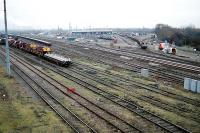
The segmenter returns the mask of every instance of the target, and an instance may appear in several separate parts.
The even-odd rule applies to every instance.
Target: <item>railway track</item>
[[[171,56],[164,55],[160,53],[159,52],[156,56],[154,52],[144,50],[148,53],[143,53],[141,49],[137,49],[142,52],[131,51],[130,53],[130,51],[129,49],[119,49],[107,48],[105,49],[109,49],[121,52],[121,51],[125,53],[129,53],[131,54],[131,53],[135,54],[140,55],[145,57],[148,56],[146,57],[156,58],[164,60],[168,60],[174,62],[182,63],[186,64],[190,64],[190,63],[195,65],[196,67],[200,67],[200,63],[196,63],[192,61],[190,61],[180,60],[174,57],[175,58],[171,58]],[[180,76],[183,77],[189,77],[195,79],[199,79],[200,77],[200,76],[196,75],[199,73],[189,72],[184,71],[186,70],[181,70],[175,69],[175,68],[171,66],[167,67],[166,66],[162,67],[164,66],[158,66],[163,70],[161,71],[166,71],[167,73],[167,71]],[[100,46],[98,47],[102,47],[104,48],[106,47]],[[127,57],[129,57],[128,55]],[[151,62],[150,60],[149,62]],[[150,53],[152,54],[149,54]]]
[[[176,98],[180,100],[182,100],[189,103],[194,104],[198,106],[199,106],[199,102],[185,97],[183,98],[176,94],[170,93],[172,92],[164,91],[162,89],[162,92],[158,92],[160,91],[158,89],[154,87],[153,89],[150,89],[146,87],[147,90],[153,91],[157,93],[160,93],[160,94],[174,98]]]
[[[87,54],[80,53],[78,52],[82,57],[83,56],[89,60],[95,61],[95,62],[103,64],[112,66],[113,67],[118,67],[123,69],[126,70],[138,73],[140,73],[142,68],[148,68],[146,67],[135,64],[131,64],[123,61],[116,60],[112,58],[109,58],[109,57],[96,54],[92,54],[91,56]],[[178,76],[174,74],[167,73],[167,71],[161,70],[157,69],[159,70],[154,70],[154,72],[150,70],[149,73],[150,77],[157,79],[155,80],[160,80],[166,82],[166,81],[170,83],[178,84],[182,85],[183,83],[183,77]],[[74,53],[78,53],[75,51],[68,51],[68,56],[73,55]]]
[[[182,114],[185,113],[189,113],[193,111],[193,110],[188,109],[183,107],[178,107],[177,105],[173,105],[160,100],[161,99],[157,99],[154,97],[150,96],[139,93],[136,91],[134,90],[136,89],[134,85],[134,88],[133,88],[129,86],[125,86],[120,84],[117,82],[112,83],[114,82],[107,81],[108,79],[105,80],[98,78],[100,76],[94,76],[91,74],[87,74],[84,72],[79,68],[77,69],[73,67],[69,70],[73,72],[83,76],[88,79],[95,81],[110,88],[111,89],[116,90],[122,93],[124,93],[124,90],[127,90],[127,95],[133,97],[142,101],[144,101],[160,108],[171,112],[175,112],[176,114],[184,117],[188,117],[188,118],[193,120],[197,122],[200,122],[200,119],[196,118],[196,116],[186,115]],[[189,104],[196,105],[194,106],[198,105],[198,107],[200,107],[199,102],[192,99],[190,99]],[[179,99],[177,100],[181,101],[187,101],[184,103],[188,103],[188,100],[186,97],[187,100],[185,100],[185,97],[181,97],[180,95],[181,99],[178,97]],[[145,88],[142,89],[144,89],[148,87],[151,91],[152,90],[152,86],[145,85]],[[136,85],[138,86],[141,88],[143,87],[140,85]],[[115,78],[115,81],[120,81],[119,79],[117,80]],[[135,93],[133,94],[129,93],[131,92]],[[178,99],[176,98],[172,97],[176,100]],[[106,76],[107,78],[110,76]]]
[[[170,67],[178,68],[182,70],[186,70],[191,72],[195,72],[199,73],[200,71],[200,67],[198,66],[191,65],[182,63],[174,62],[175,61],[166,60],[158,58],[155,58],[155,56],[148,55],[136,53],[129,53],[125,51],[121,51],[117,50],[118,51],[111,49],[109,49],[101,47],[95,47],[87,46],[88,48],[93,49],[99,50],[104,52],[108,52],[113,54],[126,56],[132,58],[136,58],[136,59],[149,62],[149,61],[160,64],[169,66]],[[84,45],[80,45],[80,46],[85,47]]]
[[[180,127],[176,125],[176,126],[168,121],[166,121],[158,116],[155,115],[141,108],[133,103],[133,102],[122,99],[121,99],[116,95],[114,95],[105,91],[99,89],[95,86],[85,81],[81,80],[74,76],[62,71],[59,72],[60,76],[61,74],[66,78],[70,76],[70,78],[67,78],[89,89],[98,94],[103,96],[108,99],[116,103],[117,104],[122,106],[128,109],[142,117],[152,122],[158,126],[159,126],[167,131],[172,132],[181,131],[179,130],[185,131],[183,130],[188,131]],[[90,86],[92,87],[88,87],[88,85]],[[62,74],[63,73],[65,74]]]
[[[105,52],[110,53],[105,55],[108,55],[101,58],[105,59],[109,56],[113,58],[115,57],[112,56],[115,56],[119,58],[120,55],[123,55],[132,58],[142,61],[147,62],[152,62],[165,65],[165,67],[160,70],[159,68],[159,70],[152,68],[150,68],[150,71],[156,75],[152,77],[160,78],[164,80],[166,80],[170,82],[173,82],[181,84],[183,83],[183,77],[189,77],[195,79],[199,79],[200,77],[196,75],[190,73],[186,73],[185,71],[186,69],[189,71],[193,72],[197,72],[199,73],[200,71],[198,66],[194,66],[181,63],[175,63],[176,60],[170,61],[172,60],[163,60],[157,58],[155,56],[142,54],[135,53],[131,53],[118,50],[110,49],[102,47],[97,47],[99,48],[89,46],[81,45],[81,44],[73,47],[71,46],[66,49],[66,44],[64,48],[62,45],[58,46],[54,46],[60,50],[58,51],[64,51],[64,49],[69,51],[70,48],[78,48],[82,47],[82,51],[85,48],[90,48],[90,52],[92,50],[97,50],[102,52],[102,53],[98,55],[101,56],[105,54]],[[119,61],[120,63],[128,65],[131,67],[136,67],[136,69],[139,69],[144,67],[133,63],[130,63],[130,61],[125,61],[118,59],[115,58],[115,59],[109,59],[114,62],[115,62]],[[175,70],[172,69],[176,68],[181,69],[182,72]],[[64,43],[65,42],[53,41],[54,42]],[[96,53],[94,52],[91,56],[98,53]],[[137,70],[135,71],[139,71],[141,70]]]
[[[150,54],[135,52],[130,52],[126,50],[115,49],[111,48],[106,48],[101,46],[97,47],[92,46],[88,46],[80,44],[75,46],[79,46],[86,47],[90,48],[103,51],[106,52],[115,53],[113,54],[118,54],[126,56],[131,56],[129,57],[135,58],[139,60],[147,61],[151,61],[156,63],[165,65],[180,68],[178,69],[183,69],[188,70],[194,72],[200,72],[200,64],[198,65],[190,65],[190,63],[194,64],[195,62],[190,61],[173,57],[168,58],[168,56],[164,56],[163,54],[159,54],[159,56],[154,54]],[[55,43],[59,41],[54,41]],[[64,42],[59,42],[62,43]],[[73,45],[75,45],[74,43]]]
[[[174,57],[173,55],[169,55],[163,54],[159,52],[155,52],[146,50],[141,50],[140,48],[136,49],[124,48],[117,49],[113,48],[104,47],[101,45],[95,44],[95,46],[96,46],[104,48],[113,50],[118,51],[120,51],[124,52],[137,54],[146,56],[151,57],[162,59],[164,59],[177,62],[181,63],[190,64],[198,66],[200,66],[200,62],[191,61],[191,60],[183,58],[184,57]],[[50,41],[56,44],[56,43],[60,43],[62,45],[66,45],[66,42],[64,42],[60,40],[55,40],[57,41],[50,39],[46,38],[42,38],[42,39]],[[73,43],[67,43],[71,45],[76,45]],[[80,43],[83,44],[85,45],[85,43]]]
[[[123,120],[117,116],[108,111],[107,111],[104,109],[100,107],[94,103],[85,98],[79,94],[77,93],[73,93],[79,97],[73,98],[73,99],[81,105],[88,109],[90,111],[95,114],[99,117],[104,120],[110,125],[114,127],[115,129],[112,130],[115,132],[119,132],[117,131],[124,132],[143,132],[139,129],[138,129],[132,125]],[[52,85],[57,86],[59,86],[55,84],[59,84],[59,85],[67,88],[66,86],[52,78],[47,75],[40,70],[38,70],[38,69],[34,67],[34,69],[37,69],[38,73],[37,71],[38,76],[39,74],[38,72],[42,73],[47,77],[43,77],[44,80],[50,79],[49,80],[48,82]],[[88,102],[87,104],[88,106],[84,105],[86,104],[81,102],[85,101],[84,100]],[[109,116],[107,115],[111,115],[107,118],[111,118],[110,119],[108,120],[104,117]],[[105,112],[103,113],[99,113],[100,111],[98,110],[102,110]],[[105,116],[103,117],[98,114],[102,114]],[[116,126],[116,121],[118,121],[118,125]],[[96,108],[94,112],[93,109],[93,108]],[[27,65],[22,62],[21,62],[22,64]],[[53,81],[57,83],[55,83],[53,85]],[[63,92],[63,91],[61,92],[65,94],[67,94]],[[79,98],[81,100],[76,100]],[[33,70],[35,73],[37,72]],[[27,63],[30,65],[32,64]],[[12,58],[14,58],[13,55]],[[29,69],[31,69],[30,67]],[[40,77],[42,77],[41,75]],[[73,97],[69,97],[71,98]],[[112,118],[110,117],[114,117]],[[115,124],[113,124],[114,122]]]
[[[122,67],[122,68],[133,71],[138,72],[140,72],[141,68],[148,68],[151,76],[154,78],[156,78],[158,80],[162,79],[162,81],[167,81],[171,83],[181,84],[182,86],[184,79],[184,77],[189,77],[193,79],[197,79],[197,81],[200,77],[200,76],[195,73],[190,73],[183,71],[182,71],[172,68],[161,66],[156,67],[152,66],[148,65],[150,64],[143,65],[139,64],[142,62],[138,63],[134,60],[119,59],[122,57],[118,56],[114,57],[110,55],[99,54],[96,52],[94,52],[89,55],[88,54],[90,53],[88,53],[85,55],[84,56],[95,61],[95,60],[100,61],[105,64],[111,64],[109,65],[117,64],[116,66]],[[83,54],[79,52],[82,56]],[[72,53],[77,51],[72,50],[74,51]],[[107,61],[105,60],[109,60]],[[95,56],[97,57],[94,57]],[[109,61],[110,60],[110,63]]]
[[[128,84],[132,86],[130,87],[137,87],[141,89],[147,90],[151,92],[152,92],[165,96],[178,100],[182,101],[189,104],[194,105],[198,107],[200,107],[200,105],[199,100],[197,100],[182,96],[167,90],[161,89],[159,89],[157,85],[151,85],[153,84],[148,85],[143,83],[131,80],[123,77],[118,74],[113,74],[103,71],[105,72],[102,72],[93,68],[76,63],[75,62],[71,69],[76,69],[72,71],[75,73],[83,69],[86,69],[90,71],[94,71],[100,73],[100,74],[106,76],[104,77],[109,77],[114,80],[117,81],[123,81],[123,82]],[[88,78],[94,80],[99,78],[92,75],[91,74]],[[78,74],[82,75],[84,74],[80,72]],[[121,87],[123,87],[122,85]]]
[[[141,88],[145,89],[143,90],[148,90],[152,92],[160,94],[164,96],[165,96],[182,101],[186,102],[187,103],[195,106],[200,107],[200,101],[198,100],[193,99],[183,96],[180,95],[167,90],[161,89],[160,90],[156,83],[155,85],[150,84],[146,84],[132,80],[131,80],[128,78],[122,77],[121,75],[117,74],[112,74],[109,72],[99,70],[92,68],[88,66],[85,66],[79,63],[74,63],[75,66],[72,67],[72,69],[76,69],[75,73],[76,72],[84,69],[86,70],[94,72],[99,73],[104,76],[107,77],[111,77],[109,78],[113,80],[114,81],[124,81],[122,82],[129,84],[127,85],[132,85],[133,87],[135,86]],[[90,77],[93,77],[91,74]],[[111,82],[113,81],[108,81]]]
[[[16,62],[14,61],[12,61],[13,69],[28,85],[28,86],[36,92],[46,104],[50,106],[58,116],[60,116],[65,123],[71,127],[73,131],[78,133],[81,132],[89,132],[96,133],[96,131],[75,114],[69,109],[64,106],[56,97],[54,97],[52,93],[47,90],[44,86],[41,86],[39,82],[33,79],[30,75],[30,74],[25,73],[21,66],[16,65]],[[73,124],[72,122],[73,120]],[[36,86],[38,87],[35,87]]]
[[[117,64],[117,66],[124,68],[124,69],[136,72],[140,72],[141,70],[141,68],[147,68],[147,67],[132,63],[133,62],[123,60],[118,58],[117,60],[116,57],[112,57],[108,55],[104,55],[96,52],[92,52],[86,51],[84,51],[88,53],[87,54],[83,54],[74,50],[67,50],[66,48],[65,53],[66,51],[66,50],[73,54],[74,53],[78,53],[90,59],[93,59],[95,61],[100,61],[101,63],[113,65],[113,64]],[[168,73],[168,71],[153,69],[154,68],[149,68],[150,74],[152,77],[156,77],[158,79],[162,79],[166,81],[174,83],[181,84],[183,83],[183,77],[180,76],[176,74]],[[61,49],[58,50],[64,52],[63,48]],[[82,51],[84,50],[83,48]]]
[[[182,80],[181,82],[183,82],[183,77],[190,77],[194,79],[199,79],[200,77],[196,74],[198,73],[187,73],[184,71],[180,71],[174,70],[174,68],[167,67],[161,66],[159,66],[160,71],[159,69],[158,71],[156,67],[156,69],[151,67],[148,65],[146,65],[147,69],[148,67],[149,69],[152,73],[158,74],[163,76],[162,77],[166,76],[170,76],[172,79],[172,77],[176,77]],[[106,56],[106,58],[111,58],[115,60],[116,61],[126,64],[130,66],[133,66],[140,69],[141,68],[145,67],[144,66],[138,65],[134,63],[131,63],[135,61],[131,59],[133,58],[130,58],[130,60],[127,60],[123,59],[125,60],[120,59],[121,56],[120,55],[116,53],[112,54],[109,51],[108,53],[104,52],[104,53]],[[95,51],[93,53],[97,54],[97,52],[99,55],[100,56],[105,56],[100,53],[102,52],[99,52],[93,49],[90,49],[90,51],[93,50]],[[129,58],[129,56],[126,56],[124,53],[124,56]],[[147,62],[152,62],[150,61],[149,61]],[[104,58],[105,60],[105,57]]]
[[[173,61],[175,62],[187,64],[191,64],[197,66],[199,66],[200,68],[200,62],[191,61],[191,60],[183,58],[183,57],[171,55],[158,52],[154,51],[150,51],[146,50],[145,51],[140,49],[134,50],[136,49],[118,49],[108,48],[110,49],[118,51],[126,52],[140,55],[145,56],[156,58],[167,60]],[[98,45],[99,47],[103,47],[104,46]],[[128,43],[128,44],[132,45],[129,43]],[[141,52],[138,52],[139,51]]]
[[[50,69],[56,73],[57,73],[68,79],[69,79],[74,82],[82,86],[83,86],[88,89],[97,94],[102,96],[107,99],[108,99],[113,102],[131,111],[145,119],[151,122],[160,127],[164,130],[168,132],[190,132],[185,129],[181,127],[163,119],[156,115],[141,108],[135,104],[133,102],[122,99],[121,99],[116,95],[114,95],[105,91],[99,89],[95,86],[90,84],[87,82],[82,80],[75,76],[65,72],[62,69],[58,68],[53,68],[49,67],[49,69]]]
[[[108,49],[113,50],[119,52],[123,52],[131,54],[133,53],[134,54],[140,55],[146,57],[159,58],[157,59],[169,60],[169,61],[181,63],[186,64],[191,64],[195,66],[200,67],[200,61],[199,63],[194,61],[189,60],[181,57],[176,57],[169,55],[164,54],[157,52],[150,51],[138,49],[119,49],[104,47],[100,45],[95,44],[95,46],[97,46],[104,49]],[[51,39],[45,38],[41,38],[48,41],[50,41],[56,44],[56,43],[60,43],[62,45],[67,45],[65,44],[67,43],[60,40],[56,40],[56,41]],[[80,44],[84,44],[85,47],[87,45],[83,43],[82,43]],[[72,45],[77,45],[73,43],[72,43]],[[71,44],[70,42],[69,44]]]
[[[151,57],[153,58],[157,58],[165,60],[169,60],[169,61],[181,63],[186,64],[188,64],[200,67],[200,63],[198,62],[193,61],[180,58],[181,57],[177,58],[179,57],[174,57],[174,55],[168,55],[158,52],[149,51],[145,51],[145,54],[143,50],[143,54],[142,52],[131,51],[127,49],[128,50],[122,50],[122,52],[127,52],[140,55],[145,56]]]

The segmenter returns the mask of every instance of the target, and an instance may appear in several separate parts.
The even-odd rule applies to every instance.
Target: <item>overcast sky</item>
[[[109,27],[114,28],[127,28],[131,27],[140,28],[145,27],[150,28],[154,27],[158,23],[162,23],[177,27],[182,27],[190,25],[194,25],[200,28],[200,0],[7,0],[8,20],[8,29],[29,28],[37,28],[41,29],[52,28],[56,29],[58,26],[62,28],[68,29],[70,23],[73,28],[95,28],[105,28]],[[3,14],[3,0],[0,0],[0,28],[4,27]]]

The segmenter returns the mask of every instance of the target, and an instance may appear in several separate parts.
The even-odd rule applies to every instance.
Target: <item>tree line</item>
[[[159,39],[163,41],[167,40],[168,42],[173,43],[173,41],[176,45],[181,46],[185,45],[190,46],[191,46],[200,50],[200,29],[193,27],[195,26],[190,26],[183,28],[175,28],[165,24],[157,24],[155,28],[155,32],[158,38]]]

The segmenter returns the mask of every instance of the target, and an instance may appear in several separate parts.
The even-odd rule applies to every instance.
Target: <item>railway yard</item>
[[[200,80],[200,59],[197,53],[191,53],[185,54],[177,50],[177,54],[167,54],[154,49],[159,46],[155,43],[154,45],[152,38],[148,39],[143,36],[140,38],[133,38],[129,35],[117,34],[114,40],[107,38],[92,40],[94,38],[84,39],[84,38],[74,41],[69,41],[66,39],[52,38],[45,36],[37,36],[26,34],[22,36],[17,36],[17,39],[10,39],[10,57],[12,72],[15,78],[21,81],[26,87],[27,93],[30,93],[32,97],[44,102],[49,106],[66,127],[68,132],[94,132],[111,133],[116,132],[133,133],[137,132],[154,133],[170,132],[171,133],[187,133],[191,132],[200,133],[200,94],[189,91],[184,88],[184,77]],[[5,47],[0,44],[1,59],[5,59]],[[148,76],[141,76],[141,69],[148,69]],[[35,42],[45,44],[45,46],[30,45]],[[31,48],[31,47],[35,47],[35,51]],[[29,48],[26,44],[30,44]],[[13,38],[14,35],[9,35]]]

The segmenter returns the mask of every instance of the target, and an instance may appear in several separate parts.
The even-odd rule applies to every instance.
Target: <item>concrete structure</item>
[[[190,90],[193,92],[197,92],[197,80],[191,79],[190,86]]]
[[[197,81],[197,93],[200,93],[200,81]]]
[[[184,78],[184,87],[186,90],[190,90],[190,83],[191,79],[189,78]]]
[[[146,77],[150,76],[149,75],[148,69],[141,69],[141,76]]]

